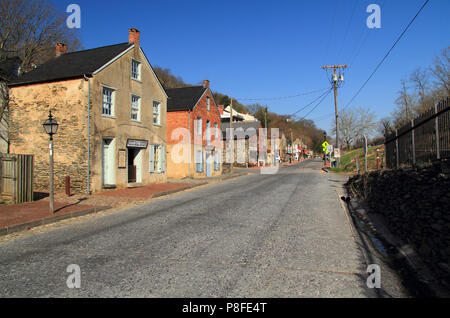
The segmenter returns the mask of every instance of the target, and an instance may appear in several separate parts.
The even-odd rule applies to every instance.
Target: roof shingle
[[[192,110],[197,103],[200,98],[204,93],[208,89],[201,86],[192,86],[190,87],[176,88],[170,89],[166,89],[166,92],[169,98],[167,104],[167,111],[185,111]]]
[[[132,43],[123,43],[119,44],[102,47],[63,54],[59,57],[55,57],[27,73],[10,82],[9,86],[13,86],[58,80],[81,77],[85,74],[90,75],[104,65],[134,44]]]

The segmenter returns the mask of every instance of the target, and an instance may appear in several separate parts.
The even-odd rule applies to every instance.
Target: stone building
[[[221,131],[221,121],[219,111],[209,86],[209,81],[205,80],[202,86],[197,86],[169,89],[166,90],[168,95],[167,120],[168,156],[167,160],[168,170],[168,177],[178,178],[189,177],[208,177],[222,174],[222,169],[221,158],[222,154]]]
[[[25,74],[9,84],[12,101],[10,105],[10,153],[25,154],[35,154],[34,187],[37,191],[47,191],[49,168],[48,138],[43,129],[42,124],[46,119],[50,109],[59,124],[59,131],[54,137],[55,188],[63,190],[65,177],[70,175],[72,191],[79,192],[98,192],[105,188],[136,186],[166,181],[166,118],[167,96],[153,69],[140,45],[140,32],[133,28],[129,30],[129,42],[76,52],[68,53],[65,44],[56,44],[56,57]]]

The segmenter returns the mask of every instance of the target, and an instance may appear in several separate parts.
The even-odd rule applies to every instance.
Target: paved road
[[[6,297],[188,297],[371,297],[376,295],[366,285],[366,264],[353,234],[347,217],[336,192],[339,182],[320,172],[321,161],[307,161],[297,165],[283,168],[275,175],[254,174],[193,191],[175,195],[163,200],[156,200],[139,207],[91,219],[44,233],[0,244],[0,297]],[[65,282],[69,275],[66,271],[68,264],[78,264],[81,269],[81,289],[69,289]]]

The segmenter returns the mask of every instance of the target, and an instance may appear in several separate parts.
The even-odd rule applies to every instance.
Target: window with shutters
[[[203,152],[201,150],[197,150],[196,153],[195,161],[196,163],[196,172],[203,172]]]
[[[207,120],[206,123],[206,139],[207,145],[210,145],[211,141],[211,131],[210,127],[211,125],[209,120]]]
[[[202,134],[202,121],[201,117],[197,117],[196,122],[196,134],[199,136],[203,135]]]
[[[166,157],[165,148],[163,145],[153,144],[151,145],[150,146],[150,161],[149,165],[151,174],[152,173],[161,173],[165,172],[166,162]]]

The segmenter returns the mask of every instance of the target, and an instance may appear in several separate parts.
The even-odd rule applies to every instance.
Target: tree
[[[431,73],[434,78],[434,83],[437,89],[442,91],[448,96],[450,96],[450,46],[443,49],[440,56],[436,56],[434,59],[433,64],[430,68]]]
[[[154,66],[153,69],[164,88],[168,89],[173,88],[178,88],[182,87],[191,86],[190,84],[185,83],[181,77],[173,75],[170,69],[168,68],[163,68],[158,66]]]
[[[81,44],[76,29],[69,29],[66,25],[66,15],[62,12],[58,11],[51,3],[46,0],[2,0],[0,3],[0,61],[8,57],[18,56],[22,59],[21,72],[29,70],[33,65],[39,65],[54,56],[55,52],[55,44],[59,42],[65,43],[71,51],[81,48]]]
[[[413,95],[409,94],[406,80],[402,80],[401,83],[402,89],[397,92],[398,96],[395,102],[397,109],[391,114],[394,118],[394,123],[397,128],[412,120],[414,116],[413,109],[414,109],[413,105],[414,99]]]
[[[360,107],[356,109],[357,117],[357,135],[361,136],[364,135],[370,137],[375,133],[377,124],[376,119],[376,114],[371,111],[369,107],[365,108],[364,107]]]
[[[340,141],[344,143],[348,149],[353,145],[359,137],[363,135],[372,136],[375,132],[377,125],[375,120],[376,116],[369,108],[360,107],[358,108],[348,108],[344,110],[339,113],[339,133]],[[332,125],[332,134],[336,134],[336,127],[334,119]]]

